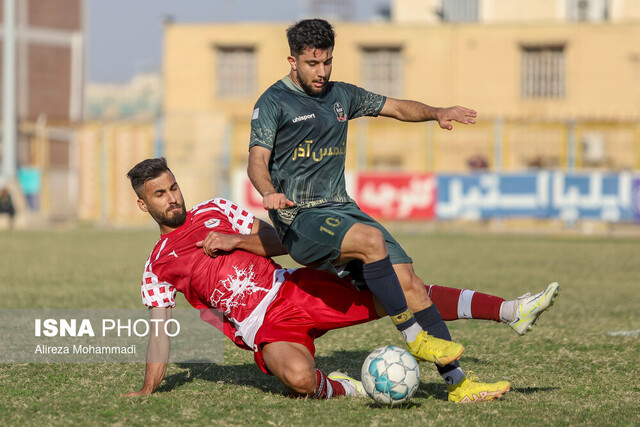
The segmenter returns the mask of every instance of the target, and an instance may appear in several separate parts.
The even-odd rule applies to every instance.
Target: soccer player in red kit
[[[263,372],[276,376],[293,395],[323,398],[344,395],[364,395],[361,383],[338,372],[327,375],[315,367],[314,339],[328,331],[377,319],[386,314],[370,292],[357,290],[348,279],[341,279],[329,273],[306,268],[292,270],[283,268],[268,257],[286,253],[272,227],[256,218],[251,213],[224,199],[213,199],[186,210],[181,191],[165,160],[161,158],[142,161],[127,174],[137,195],[140,209],[150,214],[159,225],[161,236],[145,264],[141,290],[143,303],[149,307],[151,318],[165,320],[171,319],[171,308],[175,306],[175,292],[182,292],[189,303],[203,313],[212,308],[222,314],[223,331],[237,346],[254,351],[255,362]],[[436,304],[443,304],[445,318],[471,318],[476,304],[492,308],[475,311],[486,318],[499,321],[506,302],[499,297],[442,287],[432,287],[430,291]],[[170,350],[169,339],[159,327],[160,335],[150,334],[144,383],[140,391],[126,394],[130,396],[153,393],[164,377]],[[508,391],[511,385],[504,380],[494,394],[479,396],[475,400],[491,400]]]

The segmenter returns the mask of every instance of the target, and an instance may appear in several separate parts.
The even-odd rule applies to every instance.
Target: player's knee
[[[363,253],[368,260],[367,262],[375,261],[383,258],[387,256],[388,252],[385,239],[383,233],[378,229],[374,227],[368,227],[363,229],[359,236],[359,244]]]
[[[315,369],[310,368],[307,363],[296,363],[294,362],[289,365],[284,373],[284,381],[286,386],[293,392],[300,395],[313,395],[315,392]]]

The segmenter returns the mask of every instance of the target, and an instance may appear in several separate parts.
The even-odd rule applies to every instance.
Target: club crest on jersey
[[[334,105],[334,110],[336,114],[338,122],[343,122],[347,120],[347,116],[341,103],[339,102],[335,102]]]
[[[220,223],[220,221],[219,219],[211,218],[204,222],[205,227],[208,228],[213,228],[217,227]]]

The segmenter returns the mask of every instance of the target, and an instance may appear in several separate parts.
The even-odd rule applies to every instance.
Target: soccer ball
[[[413,396],[418,389],[420,378],[419,366],[414,357],[405,349],[395,346],[387,346],[376,349],[368,355],[362,366],[361,377],[364,388],[368,395],[379,403],[393,406],[405,402]]]

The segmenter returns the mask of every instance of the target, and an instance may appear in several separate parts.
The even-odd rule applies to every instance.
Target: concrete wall
[[[639,167],[640,77],[640,24],[582,23],[521,24],[433,26],[422,24],[372,23],[336,23],[337,36],[332,79],[362,84],[362,47],[399,47],[402,53],[403,87],[400,97],[419,100],[435,106],[465,105],[479,110],[478,124],[472,127],[455,126],[453,132],[445,132],[432,124],[408,124],[386,119],[359,119],[351,123],[347,159],[348,169],[401,169],[414,171],[459,172],[469,170],[468,159],[476,155],[485,155],[491,167],[515,171],[536,167],[586,167],[581,160],[583,133],[595,131],[604,142],[605,155],[599,164],[589,166],[610,169],[631,169]],[[246,167],[250,120],[254,103],[262,92],[289,71],[285,33],[288,23],[272,24],[168,25],[165,34],[165,147],[169,161],[179,163],[207,193],[225,191],[217,172]],[[523,99],[521,92],[521,46],[563,45],[565,50],[566,88],[565,97],[554,99]],[[252,96],[230,99],[217,96],[216,54],[218,46],[254,47],[256,57],[256,91]],[[570,123],[575,123],[573,140],[569,139]],[[495,129],[500,120],[505,125]]]

